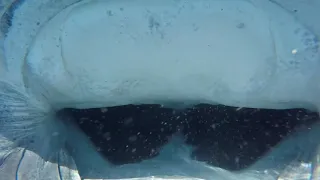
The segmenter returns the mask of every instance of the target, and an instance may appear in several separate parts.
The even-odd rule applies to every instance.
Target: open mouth
[[[239,179],[277,179],[281,180],[318,179],[320,175],[318,168],[319,144],[318,139],[320,131],[318,112],[319,106],[320,54],[317,28],[295,15],[296,10],[287,9],[275,1],[221,0],[202,0],[194,2],[167,0],[108,1],[74,0],[63,1],[47,0],[40,1],[22,0],[3,5],[1,24],[2,39],[0,74],[2,78],[0,85],[0,176],[6,179],[27,180],[61,179],[65,180],[90,179]]]
[[[64,109],[62,113],[71,117],[93,145],[100,155],[113,166],[114,172],[110,170],[106,172],[101,169],[106,164],[100,164],[95,160],[90,162],[85,155],[78,155],[80,146],[73,145],[74,160],[83,159],[78,161],[78,169],[83,178],[89,178],[91,169],[87,169],[90,163],[100,174],[93,177],[98,178],[104,177],[113,178],[147,177],[151,175],[162,177],[167,176],[181,176],[205,179],[218,178],[235,179],[234,174],[241,174],[248,171],[262,179],[288,178],[297,170],[295,178],[307,176],[313,157],[317,152],[317,143],[313,143],[313,137],[317,136],[316,129],[319,120],[318,114],[301,109],[279,110],[273,110],[245,108],[241,109],[227,106],[202,104],[179,111],[157,105],[131,105],[107,108],[83,109]],[[292,168],[288,176],[287,168]],[[218,167],[226,171],[219,172]],[[245,178],[252,178],[248,174]],[[209,167],[217,169],[212,171]],[[228,175],[227,171],[232,172]],[[259,172],[255,174],[254,170]]]

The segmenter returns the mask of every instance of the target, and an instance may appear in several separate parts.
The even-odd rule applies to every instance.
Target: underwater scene
[[[320,180],[320,22],[320,0],[127,0],[0,0],[0,180]]]

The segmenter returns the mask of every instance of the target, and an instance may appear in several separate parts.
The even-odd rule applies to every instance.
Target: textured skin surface
[[[214,103],[244,107],[269,108],[289,108],[300,107],[313,108],[317,105],[319,70],[319,42],[313,34],[284,9],[268,1],[256,1],[251,3],[246,1],[202,1],[191,3],[182,3],[170,1],[155,1],[157,5],[140,1],[133,5],[129,2],[97,2],[74,5],[59,14],[42,28],[31,48],[26,59],[25,84],[39,90],[39,82],[48,92],[47,97],[58,106],[82,108],[144,103],[181,102]]]

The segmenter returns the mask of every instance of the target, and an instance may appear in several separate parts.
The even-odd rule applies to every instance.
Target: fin
[[[55,179],[60,180],[81,180],[75,164],[72,158],[68,153],[65,147],[65,139],[63,134],[65,133],[62,122],[56,115],[49,103],[40,101],[26,92],[24,88],[17,87],[8,82],[0,80],[0,177],[9,180],[24,180],[28,179],[39,180]]]

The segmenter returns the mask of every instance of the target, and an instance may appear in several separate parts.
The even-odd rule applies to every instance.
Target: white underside
[[[64,107],[89,107],[147,103],[169,103],[183,102],[187,104],[202,103],[216,103],[241,107],[276,108],[291,108],[296,107],[315,108],[319,103],[319,44],[316,35],[317,28],[309,28],[310,23],[297,21],[290,13],[269,1],[261,0],[252,1],[246,0],[202,0],[193,2],[168,0],[104,1],[100,0],[90,1],[83,1],[61,10],[76,0],[64,1],[58,6],[55,0],[31,0],[22,4],[15,14],[13,24],[4,42],[5,61],[1,61],[0,73],[6,72],[6,78],[27,87],[31,87],[36,95],[44,95],[49,102],[57,108]],[[188,149],[177,140],[166,146],[158,158],[133,165],[126,165],[120,168],[113,168],[104,160],[100,156],[78,131],[70,129],[71,146],[79,148],[73,155],[81,175],[86,178],[96,179],[109,178],[125,178],[146,177],[143,179],[197,179],[192,177],[217,180],[222,179],[273,179],[285,163],[274,157],[296,156],[296,146],[307,148],[311,139],[319,136],[314,129],[311,134],[300,136],[308,139],[295,139],[284,144],[273,154],[261,160],[251,168],[237,174],[231,173],[188,159]],[[26,152],[28,158],[19,168],[31,178],[34,171],[30,171],[32,162],[41,158],[31,152]],[[22,155],[18,154],[11,157],[18,158],[0,169],[0,175],[14,176],[16,172],[5,170],[16,166]],[[57,180],[57,165],[47,162],[48,175]],[[79,180],[78,172],[66,168],[66,172],[73,174],[72,180]],[[177,157],[171,157],[167,151],[176,151],[178,147]],[[291,174],[297,172],[301,174],[299,170],[291,170]],[[82,137],[83,141],[73,141]],[[93,171],[83,170],[91,167]],[[172,175],[183,176],[172,178]]]

